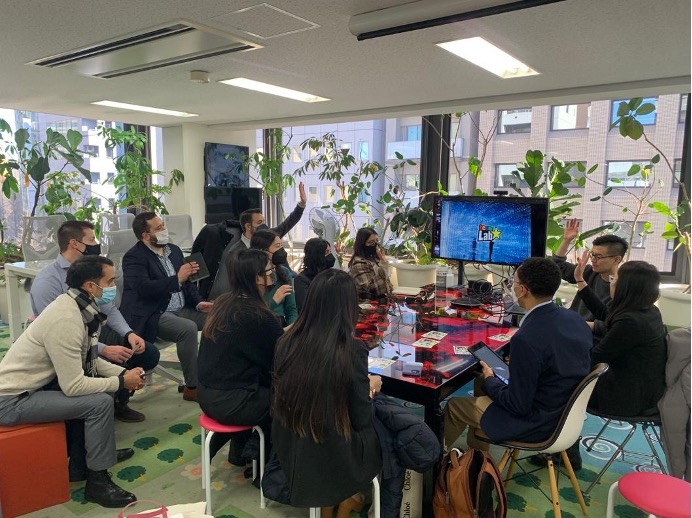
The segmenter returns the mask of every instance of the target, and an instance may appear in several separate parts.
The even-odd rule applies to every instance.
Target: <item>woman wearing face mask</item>
[[[287,262],[287,254],[281,244],[281,239],[276,232],[269,230],[258,230],[253,235],[250,242],[250,248],[264,251],[268,254],[275,270],[267,290],[263,297],[270,310],[280,317],[284,326],[290,325],[296,320],[298,315],[292,280],[288,268],[284,266]]]
[[[332,268],[335,264],[336,258],[332,255],[330,245],[326,240],[319,238],[312,238],[305,242],[303,263],[300,274],[294,279],[295,287],[295,296],[298,313],[302,311],[310,284],[316,275],[322,271]]]
[[[263,298],[270,283],[274,268],[266,253],[255,249],[245,249],[231,255],[228,266],[230,285],[230,291],[217,298],[203,329],[198,358],[198,402],[204,414],[226,425],[260,425],[266,435],[270,430],[269,410],[271,389],[271,372],[276,340],[284,333],[279,320],[269,309]],[[241,453],[249,435],[234,434],[229,459],[232,464],[244,466],[245,460]],[[211,445],[211,457],[230,439],[230,435],[214,434]]]
[[[387,273],[387,263],[384,253],[379,246],[378,234],[371,228],[364,227],[359,229],[356,235],[353,255],[349,263],[349,272],[357,286],[359,298],[368,300],[385,298],[391,295],[393,289]]]

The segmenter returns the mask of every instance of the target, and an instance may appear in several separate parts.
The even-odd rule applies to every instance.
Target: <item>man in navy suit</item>
[[[162,219],[153,212],[144,212],[135,217],[132,227],[139,242],[126,253],[122,263],[124,282],[124,289],[120,310],[130,326],[141,336],[152,342],[158,337],[175,343],[185,379],[183,399],[196,402],[198,337],[198,331],[202,329],[207,313],[212,309],[214,303],[202,301],[195,285],[188,279],[200,269],[196,262],[184,263],[182,252],[179,247],[169,242],[168,232]]]
[[[591,331],[583,319],[575,312],[555,305],[552,299],[560,284],[561,276],[558,266],[549,258],[529,258],[520,265],[515,273],[512,289],[517,303],[527,311],[518,330],[510,340],[509,384],[505,383],[495,376],[491,368],[482,361],[483,390],[487,396],[451,398],[445,409],[445,440],[448,447],[469,427],[468,446],[488,450],[488,444],[475,439],[473,433],[478,427],[492,440],[497,442],[511,440],[534,442],[544,440],[553,432],[574,389],[591,370],[590,351],[592,344]]]

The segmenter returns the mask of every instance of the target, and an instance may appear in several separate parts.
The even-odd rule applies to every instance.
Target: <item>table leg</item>
[[[22,319],[20,307],[20,298],[18,282],[19,276],[14,272],[5,268],[6,291],[7,295],[8,309],[7,321],[8,321],[10,336],[10,342],[13,343],[19,336],[22,332]]]

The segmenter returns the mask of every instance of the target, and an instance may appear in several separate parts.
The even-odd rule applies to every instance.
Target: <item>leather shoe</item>
[[[117,449],[116,452],[116,463],[119,463],[124,461],[127,460],[133,456],[135,452],[132,448],[125,448],[121,449]]]
[[[197,402],[197,388],[191,388],[186,386],[183,391],[183,398],[186,402],[187,401]]]
[[[112,481],[111,476],[106,470],[97,471],[87,470],[87,479],[84,492],[85,501],[96,503],[107,508],[121,508],[137,500],[135,495],[121,488]]]
[[[115,412],[115,418],[122,422],[130,423],[134,423],[141,422],[145,420],[145,415],[139,412],[134,410],[127,405],[121,407],[116,407]]]

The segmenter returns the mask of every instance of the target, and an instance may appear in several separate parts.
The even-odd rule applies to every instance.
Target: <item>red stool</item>
[[[690,505],[691,487],[690,483],[680,479],[659,473],[637,472],[626,475],[611,485],[608,496],[607,511],[607,518],[614,518],[614,493],[617,488],[625,499],[636,507],[657,517],[664,518],[687,518],[691,517]]]
[[[206,514],[211,514],[211,493],[210,454],[210,443],[214,433],[226,433],[230,434],[253,430],[258,433],[260,440],[260,457],[259,461],[260,477],[260,508],[265,509],[266,503],[261,486],[261,482],[264,472],[265,458],[264,439],[264,435],[260,426],[241,426],[225,425],[218,422],[202,413],[199,418],[199,423],[201,427],[202,461],[202,486],[206,491]],[[257,461],[253,459],[253,481],[257,474]]]

